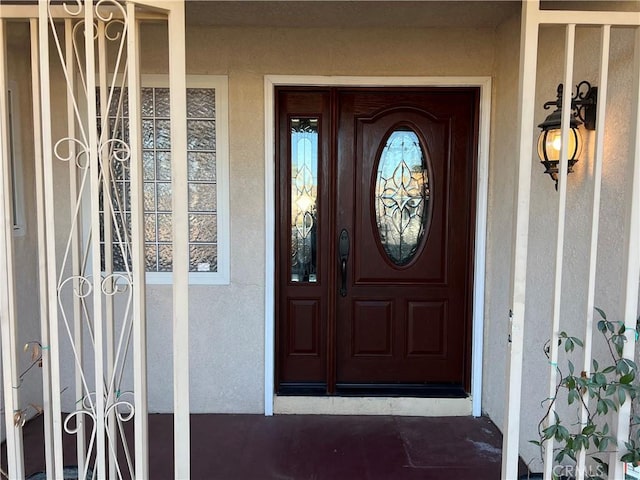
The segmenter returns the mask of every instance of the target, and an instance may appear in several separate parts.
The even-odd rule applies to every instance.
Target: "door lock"
[[[349,235],[346,229],[342,229],[339,238],[339,258],[341,273],[341,280],[340,295],[344,298],[347,294],[347,290],[346,286],[347,280],[347,265],[349,254]]]

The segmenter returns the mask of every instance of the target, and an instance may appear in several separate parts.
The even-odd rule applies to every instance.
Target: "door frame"
[[[265,326],[264,361],[264,408],[266,416],[273,415],[274,404],[275,350],[275,236],[276,219],[275,214],[276,205],[275,176],[275,86],[401,87],[408,86],[429,87],[480,87],[480,100],[477,160],[475,241],[473,274],[471,378],[472,415],[478,417],[481,413],[483,347],[487,218],[491,100],[491,76],[421,77],[322,76],[302,75],[266,75],[264,79],[265,171]]]

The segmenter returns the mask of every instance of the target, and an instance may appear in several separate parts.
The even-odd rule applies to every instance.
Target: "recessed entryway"
[[[281,394],[401,395],[423,397],[466,397],[470,389],[470,359],[477,138],[479,88],[423,88],[279,87],[276,91],[277,160],[276,249],[276,391]]]
[[[474,237],[475,251],[472,273],[472,325],[468,340],[471,344],[468,361],[471,365],[470,382],[470,396],[461,400],[472,403],[472,415],[477,416],[481,415],[483,328],[487,197],[488,187],[488,147],[491,111],[491,79],[487,77],[342,77],[269,75],[265,79],[265,138],[266,238],[267,261],[266,266],[265,302],[265,377],[264,396],[265,415],[274,414],[276,365],[275,302],[276,242],[275,233],[276,215],[276,191],[278,184],[276,180],[275,149],[277,132],[275,122],[276,99],[274,90],[279,86],[303,86],[313,90],[316,86],[339,87],[423,87],[427,86],[441,88],[474,87],[479,90],[478,123],[477,127],[478,137],[474,146],[476,175],[474,211],[476,219]]]

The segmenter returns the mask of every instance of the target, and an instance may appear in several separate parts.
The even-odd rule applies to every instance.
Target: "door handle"
[[[349,255],[349,235],[346,229],[342,229],[339,238],[339,249],[338,247],[340,265],[341,273],[341,280],[340,295],[344,298],[347,294],[347,290],[346,286],[347,282],[347,263]]]

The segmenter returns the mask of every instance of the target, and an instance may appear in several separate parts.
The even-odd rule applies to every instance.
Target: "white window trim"
[[[26,235],[26,225],[24,209],[23,157],[22,156],[21,139],[22,141],[20,126],[19,109],[15,106],[20,102],[17,84],[15,81],[9,81],[8,96],[10,100],[8,107],[11,120],[9,131],[10,151],[10,163],[13,180],[12,184],[13,188],[12,194],[13,208],[15,215],[13,219],[13,235],[17,237],[21,237]]]
[[[230,281],[230,217],[229,194],[229,140],[228,117],[228,75],[187,75],[187,88],[215,88],[215,104],[216,114],[215,118],[216,134],[216,196],[217,205],[216,209],[217,221],[217,272],[189,272],[189,285],[228,285]],[[141,88],[169,88],[169,75],[157,74],[141,75]],[[169,285],[173,283],[173,272],[146,272],[145,278],[148,285]],[[88,219],[91,213],[87,211],[83,217]],[[86,221],[85,230],[90,226]],[[90,202],[84,202],[86,206]]]

